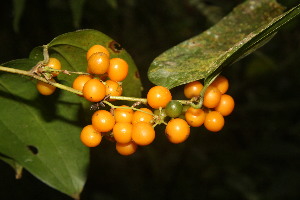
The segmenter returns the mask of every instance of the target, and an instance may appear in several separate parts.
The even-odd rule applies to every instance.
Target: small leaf
[[[225,17],[217,24],[201,34],[179,44],[163,53],[153,61],[149,69],[148,74],[149,79],[155,84],[171,88],[193,81],[214,76],[219,73],[224,67],[233,63],[252,52],[263,45],[270,40],[275,33],[286,23],[299,14],[299,6],[281,15],[284,8],[273,0],[250,0],[238,6],[229,14]]]
[[[58,90],[51,96],[46,97],[38,94],[35,85],[36,81],[26,77],[20,77],[16,74],[4,73],[0,73],[0,108],[1,112],[0,119],[0,153],[14,160],[39,179],[54,188],[77,199],[82,190],[86,180],[86,173],[89,160],[89,153],[88,148],[81,144],[79,137],[81,129],[78,114],[81,105],[80,98],[71,93]],[[3,64],[6,66],[26,70],[31,69],[37,62],[37,60],[29,59],[19,59]]]

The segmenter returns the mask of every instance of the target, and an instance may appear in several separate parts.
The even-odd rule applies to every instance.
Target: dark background
[[[187,199],[274,200],[295,200],[300,198],[300,132],[299,107],[300,68],[299,64],[300,48],[300,19],[299,17],[277,34],[267,45],[230,67],[226,68],[223,74],[230,79],[230,88],[228,92],[234,97],[236,102],[235,111],[227,117],[224,129],[218,133],[208,133],[203,127],[193,129],[190,137],[185,143],[177,145],[170,144],[163,135],[163,127],[158,127],[156,140],[152,145],[138,150],[133,156],[124,157],[115,153],[113,144],[107,141],[91,151],[91,163],[87,183],[82,194],[82,199],[91,200],[110,199]],[[0,63],[19,58],[27,57],[32,48],[47,43],[60,34],[83,28],[90,28],[99,30],[110,36],[123,45],[132,56],[140,71],[145,90],[152,86],[147,77],[147,69],[154,58],[164,51],[182,41],[200,33],[214,24],[242,0],[162,0],[158,1],[138,0],[117,1],[109,0],[104,1],[90,0],[84,4],[80,26],[74,26],[69,1],[53,0],[28,0],[16,31],[13,27],[13,8],[12,1],[1,2],[0,23]],[[22,179],[14,180],[14,172],[5,162],[0,162],[0,199],[29,199],[58,200],[70,198],[44,184],[24,170]],[[280,2],[289,9],[300,2],[296,0],[285,1]],[[181,86],[173,92],[182,92]],[[118,3],[114,7],[113,2]]]

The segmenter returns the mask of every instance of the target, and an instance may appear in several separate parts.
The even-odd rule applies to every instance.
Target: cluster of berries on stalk
[[[234,99],[226,93],[229,87],[229,83],[227,78],[221,75],[217,76],[210,85],[205,87],[200,81],[194,81],[189,83],[184,86],[184,95],[189,100],[173,100],[171,92],[168,88],[161,86],[154,86],[148,91],[146,99],[142,101],[133,103],[133,106],[124,105],[116,106],[111,103],[122,95],[122,82],[128,74],[129,67],[126,61],[121,58],[110,58],[110,53],[103,45],[94,45],[88,50],[86,55],[87,63],[87,74],[79,75],[74,81],[72,87],[77,90],[82,92],[82,96],[87,100],[94,103],[93,107],[98,109],[93,113],[90,124],[86,125],[81,131],[80,136],[82,143],[88,147],[95,147],[99,145],[104,137],[115,143],[115,147],[118,153],[122,155],[130,155],[137,151],[138,146],[145,146],[151,144],[154,140],[156,135],[155,130],[155,126],[159,124],[165,124],[165,135],[169,141],[176,144],[184,142],[189,136],[191,127],[199,127],[203,125],[208,130],[212,132],[219,132],[223,127],[225,122],[224,117],[230,115],[234,108]],[[107,105],[112,108],[109,110],[99,109],[100,105]],[[47,65],[50,66],[52,58]]]

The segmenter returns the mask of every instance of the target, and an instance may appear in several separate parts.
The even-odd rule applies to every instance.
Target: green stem
[[[208,87],[209,86],[210,86],[213,81],[218,77],[221,72],[216,72],[212,74],[206,78],[204,82],[204,86],[201,91],[199,97],[199,102],[196,104],[192,103],[191,105],[192,107],[197,109],[202,107],[203,103],[203,101],[204,95]]]
[[[101,101],[104,103],[108,105],[112,108],[117,109],[115,108],[130,109],[137,111],[140,111],[145,113],[148,114],[155,116],[155,114],[144,111],[140,109],[134,107],[130,107],[116,106],[111,103],[107,101]],[[130,96],[129,98],[131,98]]]
[[[145,104],[147,103],[147,99],[143,98],[130,97],[122,96],[110,96],[110,99],[119,100],[129,101],[140,102]]]
[[[84,75],[91,75],[90,73],[84,72],[77,72],[65,70],[54,69],[50,67],[44,67],[42,71],[42,73],[49,73],[56,72],[65,74],[69,75],[73,74]]]
[[[80,95],[82,95],[82,92],[80,91],[59,83],[49,81],[45,78],[42,77],[35,74],[30,71],[21,70],[13,68],[3,67],[5,66],[0,66],[0,71],[3,71],[11,73],[23,75],[34,78],[41,81],[49,84],[61,89],[74,93]]]

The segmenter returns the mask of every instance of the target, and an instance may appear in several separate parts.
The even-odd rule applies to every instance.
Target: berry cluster
[[[73,84],[73,88],[77,90],[82,91],[83,97],[89,101],[94,102],[98,102],[109,96],[121,96],[122,92],[122,87],[121,83],[126,77],[128,73],[128,65],[126,61],[120,58],[111,58],[108,50],[104,46],[100,45],[93,45],[88,51],[86,55],[87,61],[87,72],[93,75],[80,75],[74,80]]]
[[[198,127],[204,124],[205,128],[210,131],[215,132],[220,131],[223,127],[225,122],[224,117],[230,115],[233,110],[235,105],[234,100],[231,96],[226,93],[229,87],[229,83],[227,78],[221,75],[219,75],[212,83],[212,84],[208,86],[203,96],[203,107],[196,109],[192,107],[188,108],[185,113],[185,118],[189,125],[193,127]],[[199,94],[203,88],[202,83],[198,81],[194,81],[184,86],[184,93],[187,98],[198,98]]]
[[[172,94],[168,88],[161,86],[154,86],[148,91],[146,99],[140,99],[131,106],[126,105],[116,106],[110,103],[116,99],[119,99],[122,94],[122,82],[128,74],[128,65],[126,61],[120,58],[110,58],[110,53],[103,45],[94,45],[88,50],[86,55],[87,63],[86,73],[77,76],[73,82],[73,89],[80,91],[83,97],[87,100],[94,103],[91,108],[97,109],[93,114],[91,120],[91,124],[85,126],[80,133],[80,138],[83,144],[89,147],[97,147],[101,142],[103,137],[111,141],[115,142],[115,147],[118,153],[122,155],[131,155],[136,151],[138,146],[145,146],[151,144],[155,138],[155,126],[159,124],[165,124],[165,135],[170,142],[176,144],[184,142],[190,136],[190,127],[199,127],[203,125],[208,130],[212,132],[219,132],[223,127],[225,122],[224,117],[230,115],[234,108],[234,101],[232,97],[226,93],[229,87],[229,83],[226,77],[219,75],[209,86],[205,86],[199,81],[190,82],[184,86],[184,95],[189,100],[172,100]],[[56,58],[50,58],[48,63],[43,68],[43,75],[50,81],[55,81],[54,78],[61,71],[61,64]],[[49,95],[54,92],[55,87],[49,84],[38,81],[37,86],[39,92],[45,95]],[[111,109],[109,110],[99,109],[100,105],[103,106],[108,105]]]
[[[136,111],[132,110],[129,106],[124,105],[114,109],[110,112],[105,110],[99,110],[95,112],[92,116],[92,124],[85,127],[83,129],[80,136],[81,140],[86,146],[90,147],[94,147],[99,145],[101,141],[103,136],[104,136],[116,142],[116,150],[122,155],[129,155],[135,152],[137,148],[137,145],[143,146],[148,145],[153,142],[155,137],[155,133],[153,125],[153,120],[154,116],[151,110],[147,108],[141,108]]]
[[[136,108],[135,104],[130,107],[126,105],[118,106],[112,106],[111,112],[104,110],[99,110],[94,113],[92,117],[92,124],[84,127],[81,133],[81,140],[87,147],[94,147],[99,145],[104,136],[115,142],[117,152],[123,155],[131,155],[136,151],[138,146],[143,146],[151,144],[155,138],[155,132],[154,127],[158,124],[166,124],[165,133],[169,141],[176,144],[184,142],[190,136],[190,127],[199,127],[203,124],[209,131],[216,132],[221,130],[224,125],[224,117],[230,114],[234,107],[234,102],[232,97],[225,93],[229,87],[228,80],[223,76],[218,76],[214,82],[208,87],[203,96],[203,104],[202,108],[194,108],[190,105],[183,105],[180,100],[172,100],[171,92],[166,88],[162,86],[155,86],[150,89],[147,94],[147,107]],[[187,98],[194,100],[198,98],[203,86],[199,81],[195,81],[186,85],[184,89],[184,93]]]

